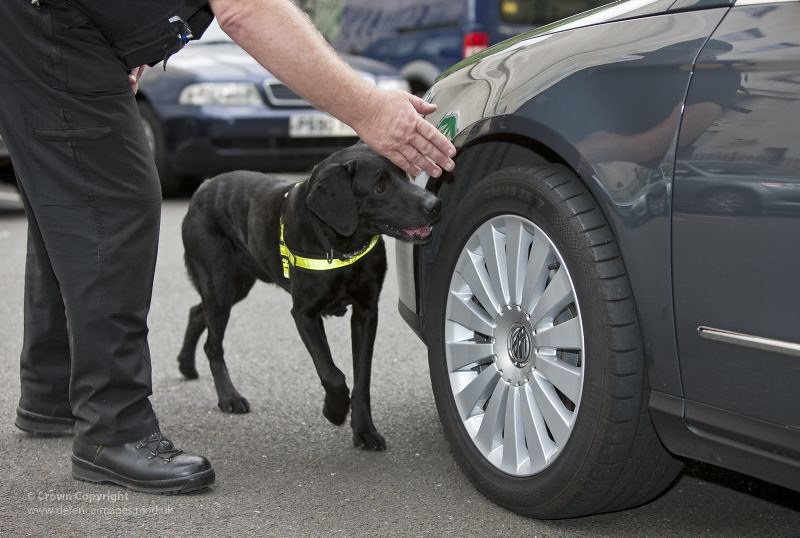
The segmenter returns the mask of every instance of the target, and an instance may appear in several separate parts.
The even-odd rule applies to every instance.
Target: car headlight
[[[387,77],[377,77],[377,86],[386,89],[391,90],[398,89],[403,91],[410,92],[410,86],[407,80],[403,78]]]
[[[185,105],[219,105],[252,106],[263,105],[263,101],[255,84],[240,82],[204,82],[187,85],[182,91],[179,98],[179,103]]]

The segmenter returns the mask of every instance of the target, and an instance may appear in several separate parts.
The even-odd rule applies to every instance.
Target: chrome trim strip
[[[706,339],[766,351],[774,352],[797,357],[800,357],[800,344],[762,337],[707,327],[701,326],[697,328],[698,336]]]
[[[783,3],[797,2],[800,0],[738,0],[735,2],[735,6],[758,5],[764,4]]]

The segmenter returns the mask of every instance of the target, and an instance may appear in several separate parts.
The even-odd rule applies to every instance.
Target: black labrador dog
[[[334,364],[324,330],[323,316],[344,316],[348,305],[352,307],[351,327],[354,373],[351,422],[354,446],[374,450],[386,449],[385,441],[375,428],[371,414],[369,389],[372,355],[378,320],[378,301],[387,266],[382,234],[418,243],[427,242],[440,211],[440,201],[435,195],[413,184],[399,168],[364,145],[358,144],[334,153],[316,166],[308,180],[298,184],[262,173],[239,171],[223,174],[204,182],[192,197],[182,228],[187,271],[202,300],[191,308],[184,341],[178,359],[180,371],[188,379],[196,379],[195,352],[200,335],[208,328],[205,347],[222,412],[248,413],[250,403],[234,388],[224,360],[222,341],[233,305],[244,298],[257,280],[275,284],[292,294],[292,315],[325,390],[322,413],[332,424],[342,425],[352,404],[344,374]]]

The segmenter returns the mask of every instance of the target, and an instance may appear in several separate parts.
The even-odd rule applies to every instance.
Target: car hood
[[[205,43],[201,40],[192,44],[169,59],[166,71],[178,70],[194,75],[198,80],[213,81],[251,80],[259,82],[271,76],[269,72],[235,43],[225,42],[215,42]],[[356,70],[366,74],[377,76],[400,77],[399,73],[391,67],[376,61],[360,57],[340,53],[340,57]]]

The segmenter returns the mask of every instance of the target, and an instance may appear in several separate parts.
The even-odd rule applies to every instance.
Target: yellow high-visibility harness
[[[283,268],[283,274],[285,278],[290,278],[290,266],[298,267],[304,269],[318,271],[330,270],[348,266],[355,263],[372,251],[380,239],[379,235],[373,236],[368,244],[361,249],[355,252],[347,254],[345,258],[333,258],[331,253],[327,258],[320,259],[303,257],[293,254],[286,245],[284,238],[284,224],[282,216],[280,222],[280,240],[279,242]]]

